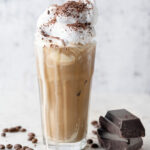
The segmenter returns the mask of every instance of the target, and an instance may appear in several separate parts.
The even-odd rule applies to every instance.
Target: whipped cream
[[[96,23],[97,15],[97,13],[94,0],[77,0],[73,1],[65,1],[67,2],[61,5],[52,5],[48,8],[45,11],[38,19],[37,28],[36,38],[41,39],[45,42],[46,41],[56,45],[63,46],[75,44],[86,44],[92,41],[92,40],[95,35],[95,31],[94,27]]]

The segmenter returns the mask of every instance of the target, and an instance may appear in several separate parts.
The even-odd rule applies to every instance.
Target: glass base
[[[86,144],[86,139],[83,139],[82,141],[74,143],[59,143],[51,142],[51,141],[47,143],[49,144],[46,144],[46,149],[49,150],[81,150],[85,148]]]

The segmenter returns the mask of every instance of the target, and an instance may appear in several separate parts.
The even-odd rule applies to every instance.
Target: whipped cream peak
[[[42,38],[42,40],[50,42],[57,45],[64,45],[62,46],[73,44],[86,44],[92,41],[93,37],[95,36],[95,32],[94,28],[96,21],[97,16],[97,12],[95,6],[95,2],[92,0],[76,0],[72,1],[65,1],[67,2],[61,5],[54,4],[56,5],[52,5],[48,8],[46,10],[39,18],[37,25],[37,35],[36,37]]]

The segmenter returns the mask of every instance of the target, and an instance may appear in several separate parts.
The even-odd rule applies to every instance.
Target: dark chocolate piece
[[[91,148],[95,149],[99,148],[99,145],[95,143],[94,142],[91,146]]]
[[[110,138],[111,139],[107,138],[104,138],[103,136],[105,133],[106,132],[101,129],[98,129],[98,138],[99,142],[103,148],[105,148],[107,150],[138,150],[142,147],[143,143],[143,142],[142,138],[133,138],[129,139],[130,143],[123,141],[125,139],[121,140],[117,140],[119,139],[116,140],[114,137],[114,139]]]
[[[127,138],[131,138],[144,137],[145,135],[145,131],[144,127],[141,122],[140,119],[126,110],[124,109],[122,109],[118,110],[108,111],[105,117],[106,118],[100,117],[100,123],[102,127],[111,133],[119,135],[121,137]]]

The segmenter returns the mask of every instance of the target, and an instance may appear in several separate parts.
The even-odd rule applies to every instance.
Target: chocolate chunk
[[[108,111],[105,117],[106,118],[100,117],[100,123],[101,127],[105,129],[111,133],[113,133],[119,135],[121,137],[127,138],[131,138],[144,137],[145,135],[145,130],[139,118],[132,114],[126,110],[125,109],[122,109],[118,110]]]
[[[12,144],[8,144],[6,145],[7,149],[12,149],[13,145]]]
[[[99,145],[95,143],[94,142],[91,146],[91,148],[97,149],[98,147],[99,149]]]
[[[92,144],[93,142],[93,140],[92,139],[88,139],[87,142],[87,144]]]
[[[99,142],[103,148],[105,148],[107,150],[137,150],[141,148],[143,144],[143,142],[142,138],[133,138],[129,139],[130,143],[128,143],[128,139],[126,142],[125,139],[118,137],[120,138],[116,138],[116,135],[114,135],[114,137],[105,136],[107,135],[107,132],[101,129],[98,129],[98,138]],[[108,134],[109,136],[109,133]]]
[[[1,144],[0,145],[0,149],[5,149],[5,145]]]
[[[2,138],[3,137],[6,137],[6,133],[1,133]]]
[[[14,149],[21,149],[22,147],[23,146],[19,144],[15,144],[17,145],[14,145]]]

